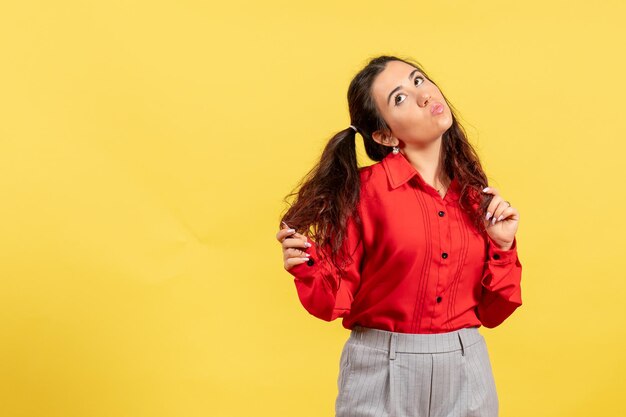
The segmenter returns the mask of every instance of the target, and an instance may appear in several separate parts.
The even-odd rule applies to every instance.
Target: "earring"
[[[399,152],[399,147],[395,146],[394,146],[392,151],[394,154],[398,154]]]

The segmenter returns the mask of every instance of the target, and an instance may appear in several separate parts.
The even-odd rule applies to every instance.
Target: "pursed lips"
[[[438,114],[442,113],[444,108],[442,103],[438,102],[439,101],[434,101],[431,105],[430,110],[431,114]]]

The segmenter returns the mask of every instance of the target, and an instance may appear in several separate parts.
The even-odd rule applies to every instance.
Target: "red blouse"
[[[458,203],[460,188],[455,177],[443,198],[427,183],[402,153],[389,153],[382,161],[360,168],[361,191],[358,209],[363,223],[361,228],[349,217],[345,244],[352,255],[352,262],[341,279],[328,261],[318,259],[315,243],[309,239],[312,246],[303,250],[311,255],[309,261],[291,267],[288,272],[292,274],[300,301],[306,310],[315,317],[329,322],[341,316],[343,328],[352,329],[355,325],[405,333],[438,333],[483,325],[488,328],[498,326],[521,305],[521,264],[518,257],[516,237],[510,250],[501,250],[486,233],[480,234]]]

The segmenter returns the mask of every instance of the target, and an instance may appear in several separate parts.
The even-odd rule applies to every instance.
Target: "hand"
[[[518,210],[511,206],[498,194],[498,190],[492,187],[487,187],[482,191],[494,195],[487,209],[487,214],[485,220],[486,230],[491,239],[495,241],[500,248],[507,250],[512,246],[518,226],[519,218],[519,214]]]
[[[281,229],[276,235],[276,239],[282,244],[283,252],[284,268],[288,271],[294,266],[308,261],[309,257],[309,254],[298,248],[306,248],[310,247],[310,244],[305,236],[295,232],[295,230],[288,227],[286,223],[283,222]]]

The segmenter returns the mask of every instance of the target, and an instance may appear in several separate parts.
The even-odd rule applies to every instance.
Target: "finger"
[[[304,235],[296,232],[289,235],[288,238],[293,238],[291,239],[286,239],[289,240],[293,240],[300,241],[304,244],[308,243],[308,238]]]
[[[491,194],[498,195],[499,193],[498,189],[490,186],[489,186],[484,189],[483,188],[483,192]]]
[[[519,220],[519,211],[515,208],[511,206],[510,206],[505,209],[501,215],[502,219],[498,221],[509,220]]]
[[[295,248],[286,248],[284,251],[284,258],[285,260],[291,258],[309,258],[310,254],[301,249]]]
[[[504,218],[503,214],[505,211],[509,206],[507,202],[502,198],[498,203],[495,209],[494,210],[492,218],[492,224],[494,224],[498,221],[500,221]]]
[[[493,196],[487,208],[485,215],[485,220],[488,221],[492,220],[493,216],[493,214],[497,205],[497,201],[494,201],[498,195],[498,191],[499,190],[494,187],[488,186],[481,191],[484,193],[488,194],[492,194]]]
[[[286,238],[282,240],[283,252],[283,260],[286,266],[289,264],[286,262],[290,259],[300,259],[309,260],[310,254],[306,253],[305,249],[311,245],[307,242],[301,239],[293,238]]]
[[[285,259],[284,266],[286,270],[288,270],[292,267],[308,261],[308,259],[304,258],[290,258],[286,260]]]
[[[311,246],[311,244],[304,238],[286,238],[282,240],[282,245],[284,249],[291,248],[307,248]]]
[[[485,219],[488,221],[492,221],[495,212],[499,204],[503,199],[502,197],[498,195],[494,195],[492,199],[487,208],[487,211]]]
[[[306,241],[307,240],[306,236],[296,232],[295,233],[295,229],[291,228],[283,221],[281,223],[281,228],[279,232],[278,232],[276,236],[278,240],[281,240],[281,232],[285,233],[291,237],[302,239]],[[290,232],[292,229],[294,232]]]
[[[519,218],[517,214],[517,210],[516,209],[511,207],[507,207],[506,209],[502,211],[503,212],[496,217],[493,218],[497,220],[495,222],[491,221],[490,220],[490,225],[495,225],[493,224],[497,223],[509,220],[516,220]]]
[[[298,234],[294,230],[283,226],[276,235],[276,239],[280,242],[282,242],[285,238],[289,237],[293,237],[294,234]]]
[[[297,233],[294,229],[290,229],[286,227],[284,227],[276,234],[276,239],[280,242],[282,242],[286,239],[294,238],[297,239],[304,241],[302,242],[307,242],[307,238],[303,235],[299,233]]]

